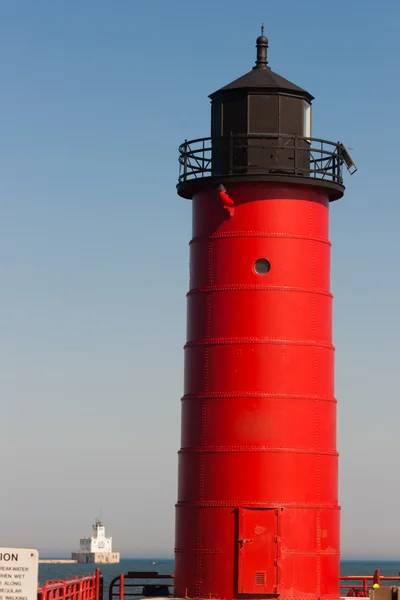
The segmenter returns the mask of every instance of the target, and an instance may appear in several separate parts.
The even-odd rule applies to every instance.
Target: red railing
[[[369,592],[375,584],[379,586],[386,585],[382,582],[391,582],[391,585],[399,585],[394,582],[400,582],[400,575],[396,576],[382,576],[379,569],[376,569],[373,575],[369,576],[357,576],[349,575],[340,577],[341,592],[350,597],[369,597]],[[345,584],[342,582],[348,582]]]
[[[174,580],[174,574],[160,574],[156,572],[130,572],[115,577],[110,584],[108,592],[108,600],[122,600],[129,598],[163,596],[173,596]],[[38,600],[103,600],[103,581],[100,570],[96,569],[95,574],[63,580],[48,580],[42,587],[38,587]],[[370,591],[375,584],[379,586],[388,585],[400,585],[400,574],[396,576],[384,576],[380,574],[380,570],[376,569],[373,575],[341,575],[340,580],[341,595],[351,597],[368,597]]]
[[[102,600],[102,577],[99,569],[96,569],[94,574],[85,576],[72,578],[64,580],[48,580],[42,587],[38,587],[38,600]]]
[[[174,574],[163,575],[156,572],[129,572],[124,575],[122,574],[114,578],[109,587],[108,600],[124,600],[128,598],[136,599],[138,597],[151,597],[157,596],[162,597],[173,596],[174,584]],[[387,585],[400,585],[400,574],[397,576],[382,576],[379,569],[376,569],[373,575],[346,575],[340,576],[340,583],[341,595],[351,597],[368,597],[370,591],[376,583],[378,586]]]

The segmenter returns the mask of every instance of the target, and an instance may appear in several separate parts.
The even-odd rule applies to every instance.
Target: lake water
[[[108,599],[108,587],[113,578],[122,573],[126,573],[129,571],[157,571],[164,574],[169,574],[173,573],[174,567],[174,562],[172,559],[123,559],[119,564],[111,565],[98,565],[100,567],[104,583],[104,600]],[[400,562],[390,561],[341,561],[341,575],[372,575],[374,570],[378,567],[381,571],[381,575],[398,575],[400,570]],[[39,567],[39,579],[41,586],[46,580],[53,579],[63,579],[74,576],[93,573],[97,565],[60,564],[41,564]],[[151,564],[153,560],[156,560],[156,565]]]

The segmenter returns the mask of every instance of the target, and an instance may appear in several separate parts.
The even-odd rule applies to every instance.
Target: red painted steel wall
[[[326,193],[313,187],[267,183],[233,183],[226,188],[236,207],[233,218],[223,209],[216,190],[206,191],[193,197],[193,238],[190,244],[190,290],[188,296],[187,343],[185,347],[185,380],[182,404],[182,434],[179,461],[178,501],[176,511],[175,596],[227,598],[276,595],[288,599],[339,598],[339,543],[338,460],[336,449],[336,406],[333,387],[334,350],[332,345],[330,275],[330,244],[328,240],[329,204]],[[270,261],[270,271],[262,275],[255,273],[254,262],[262,257]]]

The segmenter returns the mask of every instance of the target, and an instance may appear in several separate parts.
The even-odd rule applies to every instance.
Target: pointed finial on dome
[[[261,29],[261,36],[257,38],[256,45],[257,51],[257,55],[256,66],[252,69],[265,69],[265,68],[269,69],[268,64],[267,57],[268,39],[264,35],[264,25],[262,22]]]

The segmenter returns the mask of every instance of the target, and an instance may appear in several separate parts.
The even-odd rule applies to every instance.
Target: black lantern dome
[[[211,137],[183,143],[180,147],[180,163],[182,167],[178,185],[178,192],[182,197],[191,198],[199,186],[221,184],[228,179],[241,180],[245,179],[294,181],[300,183],[329,187],[329,195],[332,200],[343,196],[342,163],[350,159],[343,145],[311,138],[311,104],[314,98],[310,93],[271,70],[268,64],[268,41],[262,25],[261,35],[256,40],[257,52],[255,66],[249,72],[211,94]]]
[[[212,103],[211,134],[213,138],[232,135],[259,134],[286,134],[307,137],[311,137],[311,103],[314,98],[310,93],[301,88],[272,71],[268,64],[267,56],[268,42],[262,27],[262,35],[257,38],[256,46],[257,50],[256,64],[251,71],[220,89],[209,96]]]

